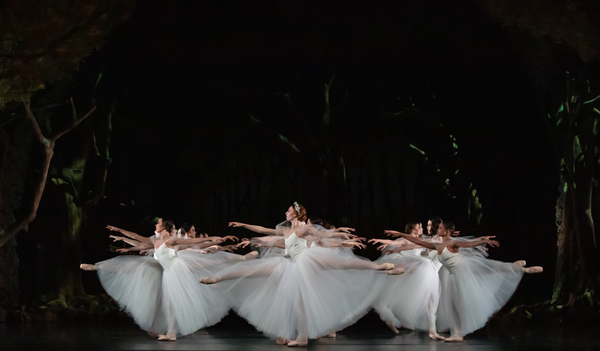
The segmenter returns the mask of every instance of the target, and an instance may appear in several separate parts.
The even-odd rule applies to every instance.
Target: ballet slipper
[[[384,264],[378,265],[375,268],[376,270],[385,271],[394,269],[394,264],[390,263],[382,263]]]
[[[434,331],[430,331],[429,333],[429,337],[434,340],[446,340],[446,338],[438,334],[438,333]]]
[[[526,261],[524,260],[520,260],[513,263],[518,266],[523,267],[526,265]]]
[[[458,335],[455,335],[445,339],[446,342],[459,342],[463,341],[463,337]]]
[[[530,274],[540,273],[543,272],[543,268],[539,266],[534,266],[532,267],[526,268],[522,268],[523,272]]]
[[[92,264],[81,264],[80,267],[80,269],[88,271],[93,271],[97,270],[97,266]]]
[[[287,345],[288,347],[305,346],[308,344],[308,340],[307,339],[299,341],[297,340],[296,340],[288,342]]]
[[[258,252],[257,251],[253,251],[241,257],[240,260],[245,261],[254,259],[258,256]]]
[[[336,338],[336,332],[334,331],[331,332],[323,336],[325,338]]]
[[[386,322],[386,324],[395,334],[399,334],[399,330],[390,322]]]
[[[289,340],[282,338],[277,338],[276,340],[276,344],[279,345],[284,345],[288,343],[289,342],[290,342]]]
[[[404,269],[402,268],[395,268],[391,270],[388,270],[385,272],[389,275],[400,275],[404,273]]]
[[[176,341],[176,337],[170,337],[166,335],[159,335],[158,340],[159,341]]]
[[[219,282],[219,278],[213,277],[203,277],[205,278],[201,278],[200,283],[205,284],[214,284],[218,282]]]

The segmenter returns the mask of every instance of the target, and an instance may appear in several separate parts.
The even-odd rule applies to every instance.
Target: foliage
[[[133,8],[134,0],[58,0],[54,1],[32,0],[8,0],[0,3],[0,107],[11,101],[21,101],[26,99],[33,93],[46,85],[69,77],[70,73],[78,67],[79,62],[102,44],[110,30],[117,24],[125,20]]]

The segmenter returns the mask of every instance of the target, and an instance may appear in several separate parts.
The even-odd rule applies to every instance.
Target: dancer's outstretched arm
[[[492,240],[488,238],[486,238],[482,240],[464,241],[452,241],[450,245],[448,246],[467,248],[472,248],[486,243],[493,247],[499,247],[499,242],[495,240]]]
[[[260,234],[269,235],[277,235],[276,230],[271,228],[266,228],[261,226],[245,224],[246,223],[234,222],[229,222],[229,227],[242,227],[244,228]]]
[[[334,230],[320,230],[313,226],[308,225],[304,225],[295,230],[297,237],[303,237],[312,235],[313,236],[323,238],[342,238],[347,240],[357,236],[349,233],[349,230],[354,230],[351,228],[341,228]]]
[[[117,249],[116,251],[120,253],[136,251],[140,251],[149,250],[154,248],[153,244],[139,243],[138,244],[129,248],[127,248]]]
[[[216,237],[206,237],[189,239],[179,238],[170,239],[169,242],[171,246],[186,246],[208,242],[212,242],[212,244],[217,244],[225,241],[229,239],[234,240],[238,238],[234,236],[219,237],[215,236]]]
[[[396,232],[397,233],[405,239],[413,243],[418,245],[432,250],[436,249],[434,243],[429,242],[419,239],[408,234],[407,234]],[[386,230],[385,233],[388,234],[388,232],[393,232],[391,231]]]
[[[109,225],[107,225],[107,229],[118,232],[128,237],[143,243],[152,244],[152,242],[150,238],[146,237],[144,237],[136,233],[124,230],[120,228]]]
[[[132,246],[136,246],[136,245],[140,244],[140,242],[136,240],[125,237],[115,236],[116,235],[112,235],[108,237],[111,238],[112,238],[114,242],[121,241],[122,241]]]

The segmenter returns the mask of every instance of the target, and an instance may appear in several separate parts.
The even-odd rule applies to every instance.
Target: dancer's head
[[[427,234],[430,235],[436,235],[439,226],[442,222],[442,218],[435,216],[429,218],[427,225]]]
[[[413,236],[417,236],[419,232],[419,223],[413,222],[408,222],[405,227],[405,233],[409,234]]]
[[[310,224],[317,225],[321,226],[326,229],[330,229],[330,224],[325,220],[315,216],[314,216],[310,218],[309,218],[307,223]]]
[[[155,229],[157,233],[161,233],[165,232],[171,235],[171,233],[174,229],[174,225],[172,220],[167,218],[159,218],[159,219],[156,225],[155,224]]]
[[[295,219],[301,222],[305,222],[307,219],[307,214],[306,210],[303,205],[301,205],[296,202],[294,202],[288,209],[286,213],[285,213],[287,221],[291,221]]]
[[[181,225],[181,232],[189,237],[194,238],[196,237],[196,230],[193,224],[185,223]]]
[[[448,231],[450,236],[456,236],[455,231],[455,225],[453,222],[447,221],[445,223],[444,221],[444,226]]]
[[[442,222],[437,227],[436,235],[439,237],[445,237],[450,235],[450,232],[446,226],[446,224]]]

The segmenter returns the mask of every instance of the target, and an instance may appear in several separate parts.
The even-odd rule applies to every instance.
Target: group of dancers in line
[[[334,336],[336,332],[354,323],[373,308],[396,334],[399,328],[427,331],[432,339],[459,341],[466,335],[482,327],[512,296],[524,273],[539,273],[542,267],[525,267],[525,261],[509,263],[487,259],[487,245],[499,246],[494,237],[457,237],[452,224],[435,217],[429,219],[426,236],[418,223],[407,223],[405,233],[389,230],[384,232],[396,240],[372,239],[368,242],[379,244],[384,255],[373,261],[355,255],[351,250],[356,247],[364,248],[366,239],[357,237],[352,228],[336,228],[320,220],[308,220],[306,209],[296,202],[285,212],[286,220],[273,229],[235,222],[228,223],[232,227],[242,227],[261,235],[230,245],[223,245],[228,240],[239,240],[232,236],[220,237],[196,234],[195,227],[185,224],[177,231],[171,220],[159,219],[153,237],[146,237],[112,226],[106,228],[124,235],[110,237],[132,245],[119,252],[151,250],[147,256],[122,255],[94,264],[81,264],[82,270],[96,270],[105,290],[151,336],[171,341],[217,323],[232,309],[256,328],[279,343],[291,346],[306,345],[309,339]],[[235,249],[250,245],[260,250],[244,255],[232,253]],[[442,337],[438,332],[450,331],[451,337]]]

